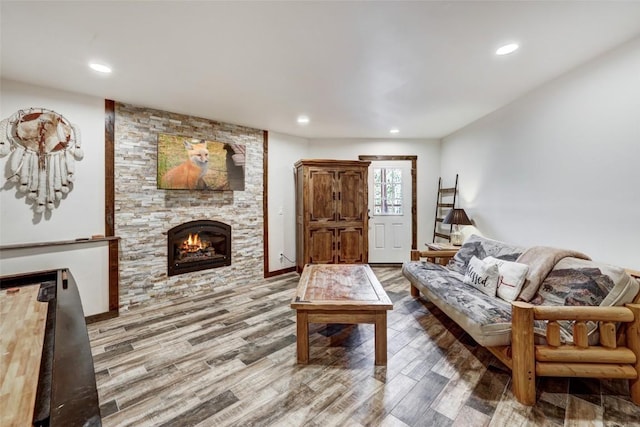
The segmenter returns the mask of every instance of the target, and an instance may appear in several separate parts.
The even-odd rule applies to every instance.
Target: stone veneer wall
[[[230,280],[251,280],[263,278],[263,131],[220,122],[120,103],[115,105],[115,232],[120,238],[120,308],[124,309],[162,295],[178,293],[184,294],[208,288],[224,287]],[[156,183],[157,159],[157,133],[177,134],[191,137],[246,145],[245,191],[203,191],[159,190]],[[200,219],[213,219],[232,225],[232,265],[168,277],[166,231],[181,223]]]

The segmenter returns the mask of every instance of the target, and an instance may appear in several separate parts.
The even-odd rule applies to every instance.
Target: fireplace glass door
[[[231,265],[231,226],[217,221],[199,220],[185,223],[175,227],[168,231],[168,275],[171,276],[183,273]]]

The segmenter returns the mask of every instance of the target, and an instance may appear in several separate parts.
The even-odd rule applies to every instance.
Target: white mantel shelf
[[[102,242],[117,240],[120,240],[120,237],[116,236],[106,236],[108,237],[84,238],[80,238],[72,240],[53,241],[47,242],[43,242],[21,243],[16,244],[4,245],[0,246],[0,251],[5,250],[25,249],[55,246],[69,245]]]

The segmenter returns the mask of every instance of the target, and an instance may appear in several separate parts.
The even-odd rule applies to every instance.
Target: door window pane
[[[403,215],[402,184],[402,170],[398,168],[374,168],[373,174],[374,180],[374,215]]]

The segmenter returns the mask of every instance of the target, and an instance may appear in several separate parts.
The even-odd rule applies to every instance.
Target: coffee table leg
[[[382,311],[375,314],[375,365],[387,365],[387,315],[386,311]]]
[[[308,321],[308,317],[307,312],[297,310],[297,355],[298,363],[307,364],[309,360],[309,344]]]

